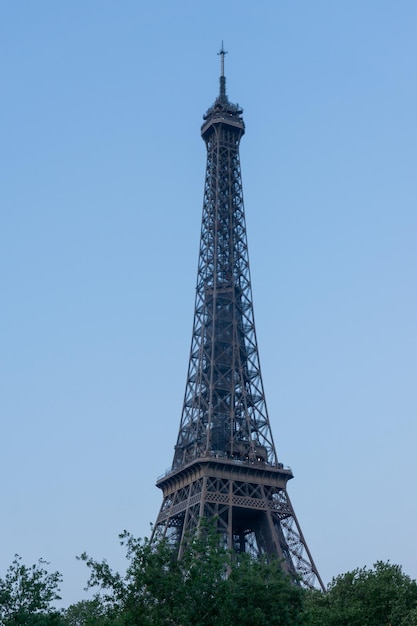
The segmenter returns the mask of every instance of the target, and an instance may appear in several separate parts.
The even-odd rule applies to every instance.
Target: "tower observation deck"
[[[228,100],[224,70],[225,51],[222,46],[219,96],[203,117],[201,132],[207,151],[207,158],[193,328],[185,393],[179,430],[171,470],[156,482],[163,494],[163,502],[154,527],[154,535],[166,537],[177,548],[179,559],[186,548],[188,538],[197,531],[203,519],[212,520],[226,547],[231,550],[279,557],[284,570],[307,588],[324,588],[303,535],[287,492],[287,483],[294,475],[278,459],[269,421],[261,373],[254,318],[239,151],[240,141],[245,132],[242,109]]]

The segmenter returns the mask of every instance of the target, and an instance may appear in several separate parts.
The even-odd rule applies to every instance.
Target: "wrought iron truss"
[[[222,67],[219,96],[204,116],[201,133],[207,147],[207,158],[194,318],[189,365],[181,420],[171,471],[157,482],[163,493],[163,502],[153,533],[167,537],[177,546],[179,557],[186,547],[187,538],[198,530],[201,519],[213,519],[228,549],[276,556],[282,560],[282,568],[308,588],[324,588],[302,533],[286,489],[286,482],[293,477],[291,470],[279,464],[269,422],[261,373],[254,319],[239,152],[240,140],[245,131],[241,107],[229,102],[226,92],[224,72],[224,52],[221,48]]]

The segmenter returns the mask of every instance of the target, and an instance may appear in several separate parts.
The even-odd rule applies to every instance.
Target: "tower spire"
[[[170,541],[181,558],[193,534],[198,532],[204,519],[216,525],[219,539],[228,550],[278,558],[284,571],[298,583],[308,588],[324,587],[307,546],[287,492],[287,482],[293,478],[292,471],[278,460],[267,409],[262,379],[255,327],[239,153],[239,144],[245,130],[241,107],[228,101],[225,90],[224,57],[226,53],[222,43],[221,60],[220,94],[204,116],[201,134],[207,148],[207,160],[193,327],[185,393],[178,436],[171,468],[156,484],[163,491],[163,501],[153,533]]]
[[[223,40],[222,43],[221,48],[217,55],[220,55],[221,59],[221,63],[220,84],[220,93],[219,95],[220,99],[226,99],[227,101],[226,88],[226,80],[224,70],[224,58],[225,56],[228,52],[224,50]]]

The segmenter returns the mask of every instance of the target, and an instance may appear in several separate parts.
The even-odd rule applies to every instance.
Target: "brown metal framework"
[[[302,533],[287,493],[286,484],[294,475],[278,461],[267,412],[259,359],[254,319],[238,144],[245,131],[241,108],[229,102],[225,87],[223,48],[221,53],[222,67],[219,96],[205,115],[201,133],[207,148],[207,160],[194,320],[189,365],[181,421],[171,471],[156,483],[163,493],[163,503],[155,525],[154,534],[167,537],[176,545],[180,557],[186,546],[187,538],[197,531],[202,518],[214,520],[226,546],[231,550],[278,556],[281,560],[283,569],[300,580],[303,586],[324,588]]]

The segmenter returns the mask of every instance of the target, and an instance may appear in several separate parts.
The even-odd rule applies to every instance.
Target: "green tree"
[[[417,615],[417,583],[408,576],[403,573],[400,566],[378,561],[371,570],[365,567],[348,572],[333,579],[326,594],[316,593],[308,594],[306,605],[306,621],[309,626],[411,626]]]
[[[125,576],[113,572],[105,561],[97,562],[86,554],[81,556],[91,571],[88,586],[99,589],[99,599],[108,619],[112,619],[112,624],[134,626],[157,626],[161,625],[178,626],[234,626],[238,624],[244,626],[296,626],[300,623],[304,592],[283,573],[277,561],[255,560],[246,555],[232,555],[219,544],[219,536],[204,528],[200,535],[190,540],[188,547],[182,559],[178,561],[168,542],[164,540],[154,543],[147,540],[139,540],[126,533],[120,537],[127,551],[128,565]],[[82,626],[78,622],[69,626]]]
[[[239,624],[239,626],[297,626],[302,623],[302,613],[305,592],[286,575],[282,569],[278,559],[269,561],[265,558],[253,559],[247,554],[236,555],[234,566],[227,581],[227,616],[225,626]]]
[[[60,613],[51,605],[54,601],[60,599],[59,586],[63,579],[59,572],[48,573],[44,566],[49,564],[41,559],[38,563],[28,567],[23,564],[20,556],[16,555],[13,561],[9,567],[4,578],[0,578],[0,626],[54,626],[60,624]]]
[[[71,605],[62,612],[62,626],[95,626],[99,624],[102,626],[112,626],[117,624],[114,614],[107,610],[98,596],[91,600],[83,600]]]
[[[140,625],[173,624],[215,624],[214,618],[218,611],[215,606],[219,599],[218,588],[224,583],[226,551],[216,550],[203,539],[193,541],[184,558],[179,562],[176,558],[168,542],[164,540],[152,543],[147,539],[137,539],[125,531],[121,536],[121,543],[125,546],[128,565],[125,576],[112,571],[106,561],[98,562],[84,553],[80,558],[85,561],[90,570],[89,587],[100,589],[100,600],[107,614],[124,624]],[[198,567],[195,565],[198,557]]]

